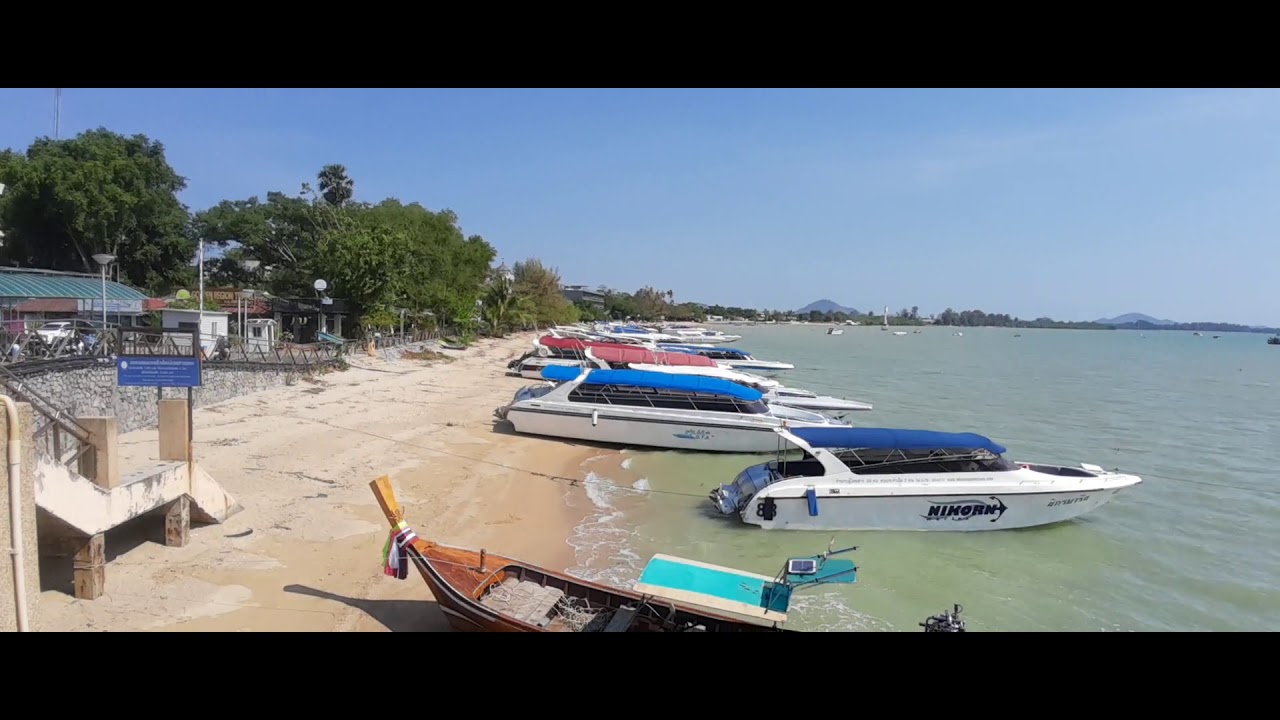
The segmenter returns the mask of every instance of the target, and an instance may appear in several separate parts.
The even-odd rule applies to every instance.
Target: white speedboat
[[[740,340],[743,336],[727,334],[722,331],[689,325],[667,325],[662,328],[663,332],[675,335],[683,341],[704,342],[713,344],[718,343],[731,343]]]
[[[638,340],[651,343],[672,342],[684,342],[684,337],[674,334],[661,332],[650,328],[630,325],[602,324],[595,327],[595,332],[601,336],[613,340],[634,341]]]
[[[664,365],[718,367],[714,360],[698,355],[659,350],[655,346],[635,345],[543,336],[535,344],[536,351],[553,357],[576,358],[584,358],[587,350],[597,351],[597,357],[611,364],[628,363],[652,363]]]
[[[550,366],[543,369],[543,378],[560,384],[551,383],[519,389],[510,404],[494,411],[498,417],[510,421],[517,432],[614,444],[717,452],[760,453],[777,452],[782,442],[774,430],[781,427],[846,427],[850,425],[814,412],[767,404],[759,391],[720,379],[628,370],[581,369]]]
[[[826,334],[829,335],[843,335],[844,330],[834,326],[827,329]]]
[[[711,502],[725,515],[739,515],[744,522],[769,529],[827,530],[923,530],[976,531],[1021,528],[1067,521],[1102,506],[1121,490],[1138,485],[1142,478],[1083,463],[1076,468],[1008,461],[1004,458],[1005,448],[978,434],[871,428],[798,428],[775,431],[801,453],[785,452],[776,460],[747,467],[733,482],[710,491]]]
[[[540,354],[534,351],[512,361],[508,365],[509,374],[516,375],[531,379],[542,379],[542,369],[549,366],[560,366],[578,368],[584,367],[586,360],[556,357]]]
[[[671,374],[716,377],[747,386],[760,391],[767,403],[821,412],[871,411],[874,407],[870,404],[828,396],[820,396],[806,390],[786,387],[773,379],[721,367],[679,366],[633,363],[628,366],[632,369],[650,372],[662,372]],[[595,353],[594,348],[587,353]]]
[[[702,366],[710,370],[720,369],[713,360],[695,355],[650,350],[642,346],[599,342],[548,336],[543,336],[534,343],[534,350],[510,362],[507,367],[514,374],[533,379],[542,379],[542,369],[552,365],[577,368],[626,369],[633,364],[652,364],[664,367]]]
[[[746,351],[735,348],[664,343],[659,343],[658,348],[662,350],[700,355],[714,360],[721,366],[732,369],[745,370],[789,370],[795,368],[793,364],[783,362],[759,360]]]

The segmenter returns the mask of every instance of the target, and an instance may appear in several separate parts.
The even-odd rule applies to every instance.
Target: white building
[[[246,320],[246,336],[244,340],[246,350],[255,351],[269,352],[273,350],[278,340],[278,323],[272,319],[251,319]]]
[[[230,321],[230,314],[225,312],[205,310],[201,320],[201,311],[197,309],[176,309],[166,308],[161,311],[161,325],[163,330],[176,330],[190,332],[199,328],[202,348],[206,354],[212,353],[219,339],[227,339]],[[189,336],[174,334],[168,336],[180,347],[189,347]]]

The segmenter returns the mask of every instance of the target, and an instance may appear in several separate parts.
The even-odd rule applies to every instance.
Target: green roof
[[[0,298],[37,299],[102,299],[102,282],[100,278],[87,275],[66,273],[17,271],[0,269]],[[106,284],[107,300],[130,301],[146,299],[147,295],[126,285],[108,280]]]

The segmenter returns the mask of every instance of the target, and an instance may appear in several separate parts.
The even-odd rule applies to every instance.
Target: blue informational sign
[[[165,387],[200,387],[202,378],[201,365],[199,358],[185,356],[118,356],[117,361],[117,385],[122,386]]]

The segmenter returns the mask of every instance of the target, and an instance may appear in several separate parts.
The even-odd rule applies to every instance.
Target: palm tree
[[[492,278],[484,299],[483,308],[484,319],[489,325],[494,336],[501,337],[504,329],[512,319],[511,315],[517,300],[511,278],[504,272],[495,272]]]
[[[348,176],[345,166],[338,164],[331,164],[323,167],[317,176],[319,190],[325,201],[331,205],[340,207],[344,205],[354,197],[354,181]]]

